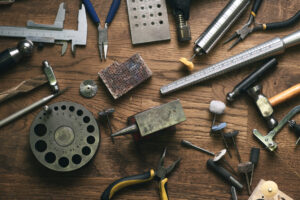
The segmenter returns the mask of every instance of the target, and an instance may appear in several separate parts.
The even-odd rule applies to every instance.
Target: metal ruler
[[[160,88],[160,92],[164,95],[181,89],[201,82],[215,77],[220,75],[243,67],[256,61],[276,55],[280,54],[284,52],[286,48],[300,44],[300,30],[295,32],[282,38],[277,37],[273,39],[238,54],[218,63],[199,71],[193,74],[189,75],[171,83]]]
[[[37,24],[32,21],[31,20],[27,21],[27,27],[0,26],[0,36],[5,37],[12,37],[25,38],[30,40],[34,42],[63,44],[62,51],[62,56],[66,52],[67,46],[67,42],[70,41],[72,42],[71,47],[72,53],[75,54],[75,45],[86,45],[87,35],[87,25],[86,12],[83,3],[78,14],[78,30],[73,30],[63,29],[63,27],[65,16],[65,8],[64,3],[61,3],[55,20],[54,24],[50,25],[42,24]]]

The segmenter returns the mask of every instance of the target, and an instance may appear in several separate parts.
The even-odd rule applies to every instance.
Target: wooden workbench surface
[[[177,43],[175,23],[169,7],[169,17],[171,41],[134,46],[131,42],[126,4],[123,0],[114,20],[109,28],[109,49],[107,62],[100,62],[97,45],[97,30],[89,17],[88,22],[88,37],[86,46],[77,48],[75,58],[70,51],[70,46],[65,56],[60,57],[61,45],[46,45],[42,51],[36,50],[31,58],[22,62],[12,70],[0,76],[0,92],[12,87],[24,80],[42,74],[41,63],[46,59],[52,65],[61,88],[71,87],[66,93],[50,102],[71,101],[82,104],[96,116],[99,111],[106,108],[114,107],[116,111],[112,123],[114,131],[126,126],[127,117],[151,107],[177,99],[181,101],[188,120],[178,125],[176,134],[165,134],[150,140],[137,147],[130,136],[116,138],[113,145],[111,141],[108,128],[99,124],[101,132],[101,142],[100,147],[93,160],[82,169],[69,173],[59,173],[48,170],[36,160],[30,149],[29,140],[29,128],[34,118],[41,108],[37,109],[18,120],[0,129],[0,199],[98,199],[108,184],[119,178],[143,172],[156,166],[163,147],[168,146],[166,165],[179,157],[183,158],[180,165],[169,177],[168,190],[170,199],[230,199],[230,187],[206,168],[206,162],[211,156],[180,146],[180,140],[185,139],[214,152],[224,148],[221,139],[211,137],[209,133],[212,117],[208,110],[210,101],[214,99],[225,101],[225,96],[233,87],[253,70],[259,63],[254,64],[245,69],[234,72],[164,97],[159,94],[159,88],[164,85],[188,74],[177,61],[180,56],[188,57],[192,55],[193,42],[205,29],[229,0],[200,1],[194,0],[191,7],[189,22],[191,26],[192,40],[189,44],[183,45]],[[279,146],[275,155],[262,149],[260,159],[254,175],[253,189],[261,179],[278,182],[279,188],[294,199],[299,199],[300,171],[300,148],[295,148],[296,136],[286,126],[276,137]],[[123,62],[136,53],[140,53],[153,72],[152,78],[118,100],[114,100],[104,86],[98,79],[97,72],[109,65],[114,61]],[[252,129],[256,128],[263,133],[267,133],[266,125],[259,116],[252,101],[246,97],[242,97],[227,109],[221,120],[228,122],[227,131],[235,129],[240,131],[237,142],[243,161],[248,161],[251,147],[262,147],[252,135]],[[58,7],[62,1],[17,0],[12,6],[0,6],[0,25],[25,26],[27,20],[31,19],[38,23],[50,24],[54,21]],[[265,95],[270,97],[299,82],[300,47],[292,47],[287,50],[285,54],[278,56],[279,65],[275,71],[266,76],[262,82]],[[300,23],[292,27],[277,31],[253,34],[231,51],[227,51],[228,45],[222,45],[223,39],[209,54],[195,59],[196,71],[277,36],[283,36],[300,29]],[[265,0],[257,17],[257,22],[273,22],[289,18],[300,9],[300,0]],[[34,91],[0,104],[0,119],[51,93],[46,85]],[[153,182],[123,190],[116,195],[114,199],[159,199],[157,182]],[[77,29],[77,15],[80,1],[65,0],[67,10],[64,28]],[[93,79],[98,83],[98,94],[92,99],[82,98],[79,94],[79,86],[82,80]],[[300,97],[297,97],[275,108],[275,117],[280,120],[290,109],[299,104]],[[92,0],[103,23],[110,5],[110,0]],[[12,38],[0,38],[0,51],[10,47],[14,47],[19,40]],[[226,38],[247,21],[249,14],[249,9],[224,37]],[[227,158],[232,165],[237,166],[238,161],[232,146],[233,159]],[[239,195],[239,199],[248,199],[247,191],[243,190]],[[300,122],[300,116],[295,116],[295,120]],[[239,178],[244,182],[244,176]]]

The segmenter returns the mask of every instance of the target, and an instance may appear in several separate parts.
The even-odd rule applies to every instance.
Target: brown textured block
[[[152,71],[148,67],[142,58],[139,54],[135,54],[129,59],[125,62],[121,64],[115,62],[106,68],[97,73],[100,78],[106,86],[110,92],[114,99],[117,99],[131,90],[141,83],[146,80],[152,76]]]

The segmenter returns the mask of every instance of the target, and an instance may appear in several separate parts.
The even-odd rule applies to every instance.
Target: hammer
[[[59,90],[56,78],[52,69],[52,68],[47,61],[43,61],[43,70],[46,76],[42,75],[26,80],[23,81],[16,86],[0,93],[0,103],[17,95],[26,93],[46,83],[48,83],[53,93],[57,93]]]
[[[251,88],[247,90],[247,92],[254,100],[256,105],[262,116],[266,121],[269,129],[273,129],[278,124],[277,120],[273,117],[273,113],[274,113],[273,107],[293,97],[294,97],[300,93],[300,83],[299,83],[276,95],[268,99],[262,92],[262,86],[258,84]]]

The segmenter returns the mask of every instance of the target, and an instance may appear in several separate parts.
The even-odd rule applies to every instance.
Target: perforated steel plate
[[[78,169],[88,163],[92,159],[98,148],[100,140],[99,128],[96,121],[91,112],[79,104],[71,102],[59,102],[48,106],[51,112],[47,113],[45,111],[41,111],[36,117],[33,122],[30,129],[30,144],[32,152],[40,163],[46,167],[53,170],[63,172],[72,171]]]
[[[138,44],[152,42],[157,41],[170,40],[170,35],[168,18],[166,4],[165,0],[127,0],[127,5],[129,20],[131,34],[132,44]]]

